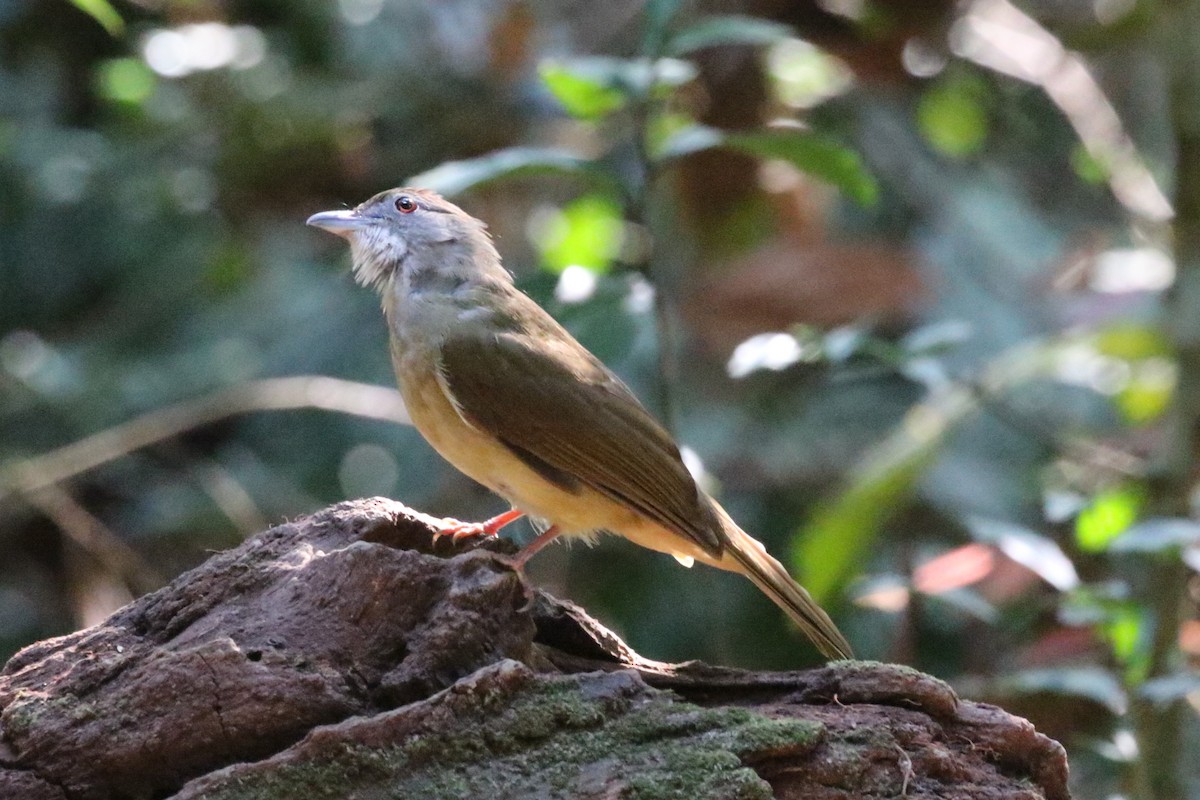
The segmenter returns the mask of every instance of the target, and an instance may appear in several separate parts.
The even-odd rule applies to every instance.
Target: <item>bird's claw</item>
[[[488,527],[485,523],[470,523],[446,517],[443,521],[443,527],[433,532],[433,540],[437,543],[443,536],[449,536],[454,543],[471,539],[495,537],[498,532]]]

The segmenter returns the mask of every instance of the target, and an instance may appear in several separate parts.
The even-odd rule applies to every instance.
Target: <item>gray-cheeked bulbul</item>
[[[746,576],[789,615],[827,658],[853,658],[850,645],[827,615],[758,541],[743,531],[714,500],[696,485],[671,437],[618,378],[530,298],[515,287],[482,223],[431,191],[405,188],[382,192],[353,209],[314,214],[307,223],[338,235],[350,242],[355,279],[378,290],[389,329],[392,359],[399,386],[413,423],[434,448],[456,468],[510,502],[514,510],[484,523],[454,526],[455,536],[490,535],[523,514],[546,521],[549,527],[517,556],[518,565],[558,535],[586,536],[606,531],[689,564],[694,560]]]

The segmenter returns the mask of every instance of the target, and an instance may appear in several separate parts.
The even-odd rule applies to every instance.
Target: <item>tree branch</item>
[[[4,466],[0,470],[0,503],[14,494],[29,495],[147,446],[229,417],[255,412],[311,408],[406,424],[411,423],[398,392],[394,389],[323,376],[296,376],[257,380],[226,389],[197,400],[187,401],[151,412],[47,453]]]
[[[435,540],[438,522],[384,498],[348,502],[265,532],[120,610],[101,625],[26,648],[0,670],[0,797],[47,800],[153,797],[190,799],[422,797],[539,797],[555,799],[686,797],[690,800],[901,797],[953,800],[1067,800],[1065,755],[1061,747],[998,708],[959,700],[947,684],[902,666],[842,661],[804,672],[760,673],[700,664],[668,664],[641,657],[582,610],[530,587],[506,558],[513,545],[494,539],[466,553],[447,537]]]

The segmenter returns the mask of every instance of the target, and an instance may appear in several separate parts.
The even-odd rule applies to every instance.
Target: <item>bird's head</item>
[[[374,286],[381,291],[398,279],[405,285],[415,284],[419,275],[425,283],[441,280],[454,282],[507,279],[509,274],[500,266],[499,258],[484,224],[432,191],[423,189],[398,188],[379,193],[353,209],[321,212],[310,217],[306,223],[345,238],[350,244],[355,278],[360,284]]]

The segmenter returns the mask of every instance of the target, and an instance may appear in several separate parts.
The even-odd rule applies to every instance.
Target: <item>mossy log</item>
[[[900,666],[845,661],[799,673],[755,673],[691,663],[673,665],[643,659],[580,609],[532,588],[506,563],[504,541],[463,552],[447,539],[434,542],[435,520],[379,498],[341,504],[262,533],[124,608],[96,627],[30,646],[12,658],[0,674],[0,798],[20,800],[307,798],[686,798],[999,798],[1067,799],[1065,752],[1025,721],[994,707],[960,700],[945,683]]]

